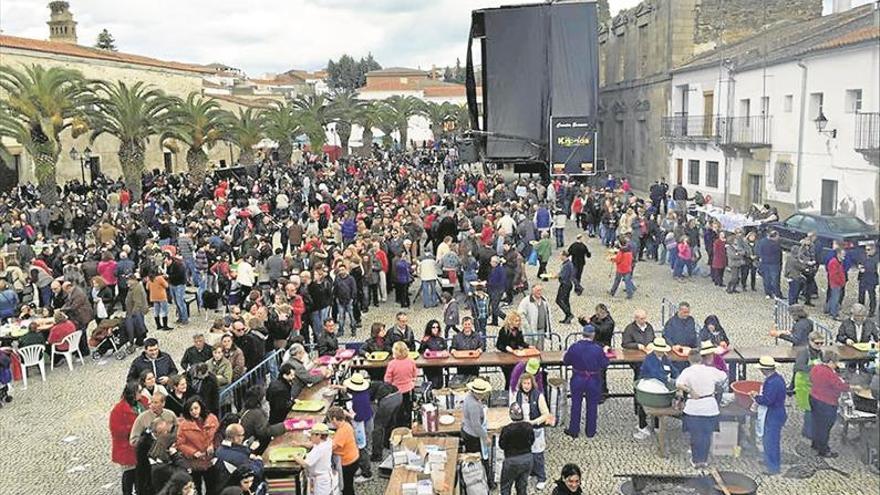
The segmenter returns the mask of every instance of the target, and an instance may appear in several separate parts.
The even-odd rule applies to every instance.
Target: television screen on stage
[[[597,133],[594,121],[587,117],[551,117],[551,133],[550,155],[551,175],[591,175],[596,173],[596,137]]]

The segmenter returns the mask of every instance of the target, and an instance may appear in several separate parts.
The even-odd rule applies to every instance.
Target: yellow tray
[[[859,343],[855,343],[851,345],[851,346],[857,350],[862,352],[866,352],[870,350],[870,343],[866,343],[860,342]]]
[[[324,409],[325,405],[324,401],[318,400],[296,400],[292,407],[292,411],[301,412],[318,412]]]
[[[289,462],[298,457],[302,458],[306,455],[307,451],[304,447],[278,447],[270,450],[268,457],[270,462]]]
[[[419,358],[420,356],[419,352],[411,351],[408,354],[409,358],[415,360]]]
[[[366,358],[367,361],[378,362],[384,361],[388,359],[390,353],[385,351],[376,351],[371,353],[367,353]]]

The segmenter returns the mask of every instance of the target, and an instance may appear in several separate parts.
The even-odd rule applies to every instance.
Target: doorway
[[[703,96],[704,103],[703,114],[703,136],[706,137],[712,136],[713,131],[714,111],[714,91],[704,91]]]
[[[683,182],[683,159],[676,159],[676,184],[681,185]]]
[[[93,183],[97,177],[101,175],[100,162],[100,157],[96,156],[91,156],[88,161],[88,166],[90,179]]]
[[[748,195],[749,205],[745,206],[750,206],[754,204],[759,205],[763,205],[763,175],[749,174],[748,177]]]
[[[821,200],[821,215],[834,215],[837,213],[838,183],[836,180],[830,180],[822,179]]]
[[[173,173],[173,154],[166,150],[163,154],[163,161],[165,173],[169,174]]]

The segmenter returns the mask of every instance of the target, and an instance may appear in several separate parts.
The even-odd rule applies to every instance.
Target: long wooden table
[[[461,409],[439,411],[440,415],[450,414],[456,420],[448,425],[439,424],[437,432],[430,432],[426,431],[422,423],[415,423],[411,429],[413,436],[452,435],[457,435],[461,432],[462,419],[463,413]],[[488,430],[490,434],[497,434],[505,426],[510,424],[509,411],[508,407],[493,407],[487,409],[487,416]]]
[[[458,461],[459,439],[454,437],[423,437],[418,440],[423,445],[435,445],[444,449],[447,454],[447,459],[444,468],[444,485],[441,487],[435,487],[434,493],[441,495],[455,495],[456,479]],[[400,495],[402,491],[402,485],[408,483],[413,483],[417,482],[420,473],[408,470],[405,466],[396,466],[393,470],[385,491],[385,495]]]
[[[301,467],[297,463],[290,461],[270,462],[270,455],[277,447],[287,447],[308,441],[310,436],[304,431],[288,431],[283,434],[272,439],[262,457],[267,474],[281,476],[293,476],[297,495],[301,495],[306,492],[306,488]],[[313,419],[317,422],[323,422],[327,411],[334,401],[336,397],[335,389],[331,388],[330,380],[328,379],[304,389],[297,398],[303,400],[320,400],[324,402],[324,408],[320,411],[312,413],[296,412],[290,411],[287,418],[300,418]],[[323,394],[327,390],[334,390],[334,394]]]

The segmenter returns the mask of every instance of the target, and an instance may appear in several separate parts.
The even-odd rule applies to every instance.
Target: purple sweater
[[[369,421],[374,415],[371,405],[369,390],[358,392],[351,392],[352,400],[352,408],[355,415],[354,421],[364,422]]]

